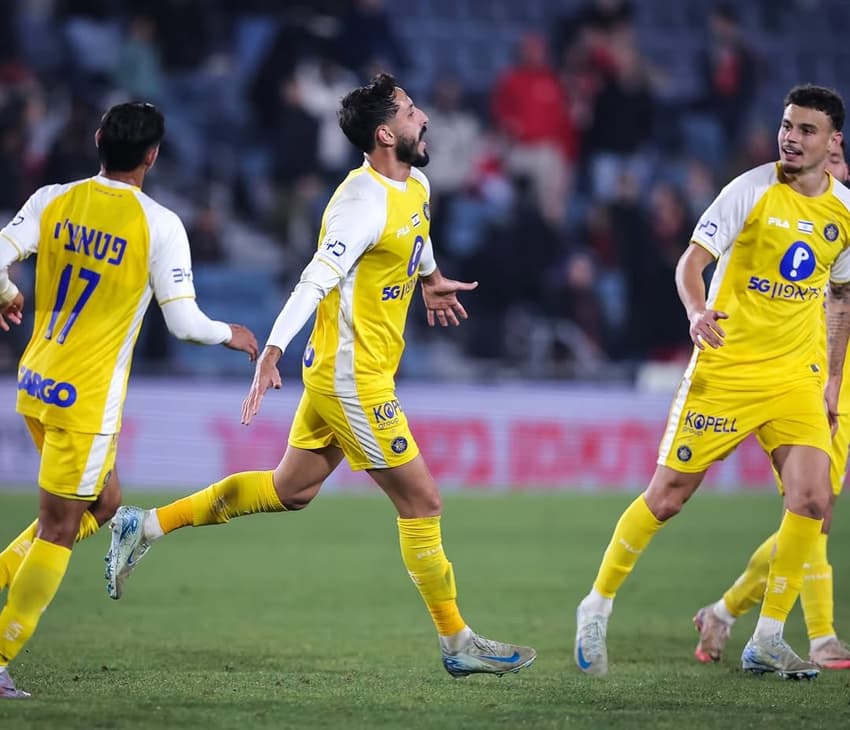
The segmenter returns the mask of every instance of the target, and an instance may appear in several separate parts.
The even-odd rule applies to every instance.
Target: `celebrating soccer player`
[[[290,341],[316,311],[316,321],[303,357],[304,388],[282,460],[275,470],[234,474],[184,499],[152,511],[123,506],[112,521],[112,543],[107,559],[107,589],[112,598],[120,598],[127,577],[156,538],[182,527],[223,523],[239,515],[304,509],[317,495],[324,481],[345,457],[354,470],[366,470],[396,506],[402,558],[436,625],[445,669],[455,678],[475,673],[505,674],[528,666],[536,656],[534,649],[485,639],[470,629],[458,611],[454,573],[442,546],[440,522],[442,507],[439,490],[420,453],[395,390],[394,378],[404,347],[403,332],[410,301],[420,281],[429,324],[458,325],[467,315],[456,294],[478,286],[444,278],[436,265],[429,235],[429,181],[419,169],[429,161],[425,136],[428,119],[389,74],[379,74],[368,85],[352,90],[341,102],[339,125],[353,145],[365,153],[364,165],[352,171],[335,192],[325,211],[316,252],[274,324],[242,410],[242,423],[249,424],[260,408],[266,390],[282,386],[277,364]]]
[[[812,554],[804,565],[803,581],[800,598],[810,644],[810,660],[822,668],[833,669],[850,669],[850,647],[838,639],[834,625],[833,586],[833,570],[827,556],[827,544],[834,502],[843,489],[850,444],[850,390],[847,386],[850,358],[847,357],[838,411],[837,428],[832,440],[830,476],[833,495],[824,518],[823,527]],[[694,653],[698,661],[708,663],[720,660],[734,622],[762,601],[776,537],[775,532],[763,542],[752,555],[744,571],[718,600],[700,609],[694,617],[694,623],[700,637]],[[842,135],[840,146],[829,153],[826,168],[838,182],[847,183],[848,172]],[[781,482],[776,474],[778,487],[782,489]]]
[[[800,591],[805,563],[814,555],[831,500],[830,473],[831,426],[835,424],[850,323],[850,192],[825,171],[828,154],[838,146],[845,115],[843,100],[830,89],[809,85],[794,87],[787,96],[778,136],[779,161],[752,169],[729,183],[702,216],[676,269],[677,288],[686,311],[695,348],[672,405],[655,472],[646,490],[622,513],[591,590],[578,606],[574,657],[581,670],[589,674],[605,674],[608,668],[606,633],[614,597],[659,528],[676,514],[699,486],[709,466],[727,456],[751,431],[756,433],[780,475],[784,491],[784,515],[777,533],[759,620],[742,656],[742,668],[755,673],[774,672],[785,678],[817,677],[818,666],[799,657],[783,639],[784,623]],[[828,281],[826,375],[823,366],[822,343],[824,336],[823,291]],[[717,263],[707,297],[701,274],[713,260]]]

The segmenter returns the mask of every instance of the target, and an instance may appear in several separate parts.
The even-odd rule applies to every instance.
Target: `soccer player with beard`
[[[794,87],[787,96],[778,137],[780,160],[750,170],[728,184],[702,216],[676,269],[676,285],[688,317],[695,350],[674,399],[659,450],[658,465],[647,489],[626,509],[617,524],[591,590],[578,606],[575,661],[587,674],[605,674],[608,667],[606,633],[614,597],[655,534],[696,491],[710,465],[727,457],[749,433],[756,433],[780,475],[784,490],[784,515],[777,533],[758,624],[742,655],[742,669],[756,673],[774,672],[785,679],[817,677],[818,666],[799,657],[783,638],[784,623],[800,591],[805,563],[814,555],[831,500],[830,471],[831,429],[838,417],[838,400],[850,327],[850,192],[826,173],[827,155],[838,146],[845,115],[843,100],[830,89],[811,85]],[[827,283],[827,374],[823,372],[824,315],[822,294]],[[701,273],[714,259],[717,263],[707,297]]]
[[[844,384],[838,403],[838,424],[832,441],[830,478],[833,494],[824,518],[823,526],[814,551],[804,565],[803,579],[800,598],[810,644],[810,660],[822,668],[833,669],[850,669],[850,647],[838,639],[834,625],[833,570],[827,558],[827,544],[834,503],[844,486],[850,443],[850,392],[848,371],[850,358],[845,360]],[[776,536],[775,532],[763,542],[751,556],[744,571],[719,599],[700,609],[694,617],[694,625],[701,636],[693,654],[699,662],[708,663],[720,660],[735,621],[761,602],[763,598]],[[835,180],[847,184],[848,172],[842,135],[840,146],[829,152],[826,168]],[[777,482],[781,492],[782,486],[777,474]]]
[[[475,673],[505,674],[528,666],[537,655],[533,649],[485,639],[469,628],[458,610],[454,574],[441,545],[441,493],[423,460],[395,392],[394,378],[404,347],[403,333],[409,303],[420,281],[429,325],[457,325],[468,316],[456,295],[478,285],[444,278],[436,265],[429,235],[429,182],[420,170],[429,160],[424,136],[428,119],[389,74],[378,74],[368,85],[353,90],[342,100],[338,120],[349,141],[365,153],[364,165],[352,171],[337,189],[324,212],[317,251],[273,326],[242,410],[242,422],[247,425],[258,412],[267,389],[282,387],[277,363],[294,336],[316,311],[315,324],[303,358],[304,391],[291,428],[288,447],[275,470],[234,474],[186,498],[155,510],[121,507],[112,522],[112,542],[106,562],[109,596],[120,599],[127,577],[155,539],[182,527],[224,523],[237,516],[260,512],[295,511],[306,507],[344,457],[354,470],[366,470],[396,506],[402,558],[436,625],[445,669],[455,678]]]

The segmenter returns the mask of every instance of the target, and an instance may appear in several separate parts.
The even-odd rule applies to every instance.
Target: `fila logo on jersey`
[[[29,395],[49,405],[55,405],[61,408],[67,408],[74,404],[77,398],[76,388],[70,383],[44,377],[40,374],[23,366],[20,369],[17,389],[25,392]]]
[[[786,229],[790,229],[790,225],[788,221],[777,217],[768,217],[768,225],[776,226],[782,228]]]

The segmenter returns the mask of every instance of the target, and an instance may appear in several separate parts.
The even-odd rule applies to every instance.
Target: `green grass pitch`
[[[472,627],[489,637],[532,644],[540,654],[531,669],[502,678],[475,676],[456,682],[443,671],[432,625],[402,565],[392,507],[382,496],[322,496],[304,513],[241,518],[226,526],[184,530],[158,543],[132,578],[122,601],[112,602],[105,595],[102,559],[109,539],[104,531],[77,547],[66,580],[29,646],[14,664],[13,677],[35,697],[23,702],[0,702],[0,728],[28,730],[283,728],[488,728],[791,728],[850,727],[850,672],[824,672],[816,682],[795,683],[741,673],[739,655],[756,617],[743,618],[733,630],[728,655],[719,665],[700,666],[693,659],[692,613],[719,593],[739,573],[752,549],[779,524],[780,502],[777,496],[699,494],[656,539],[619,595],[609,630],[610,674],[602,679],[581,675],[572,662],[575,605],[588,588],[615,520],[633,496],[618,493],[605,495],[558,494],[447,495],[443,523],[444,544],[456,571],[461,609]],[[850,637],[850,506],[839,500],[830,548],[836,579],[836,623]],[[5,544],[32,517],[36,494],[0,495],[0,543]],[[797,650],[808,650],[799,609],[795,608],[785,633]],[[126,501],[152,507],[166,496],[128,493]]]

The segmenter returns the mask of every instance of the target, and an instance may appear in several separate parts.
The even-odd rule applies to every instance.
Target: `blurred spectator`
[[[139,14],[131,18],[126,35],[122,42],[117,62],[113,75],[113,83],[134,98],[147,100],[161,105],[163,90],[163,75],[160,58],[161,53],[156,42],[156,26],[153,18],[147,15]]]
[[[218,212],[210,203],[198,207],[193,216],[187,232],[190,243],[192,259],[193,264],[220,263],[225,261],[224,247],[222,237],[222,221]]]
[[[455,74],[446,73],[439,76],[435,84],[432,101],[424,106],[429,118],[427,136],[429,147],[430,161],[426,172],[431,185],[431,235],[442,251],[464,253],[468,246],[466,241],[459,243],[453,234],[457,231],[461,238],[471,236],[477,239],[484,235],[480,223],[484,219],[477,214],[481,209],[480,200],[472,191],[476,164],[481,156],[481,123],[474,113],[464,105],[464,92],[461,81]],[[473,224],[477,229],[471,232],[464,229]]]
[[[91,176],[98,170],[99,164],[97,152],[91,132],[98,119],[96,111],[86,102],[80,98],[73,98],[70,103],[69,114],[61,133],[57,135],[47,155],[43,171],[43,182],[67,182]]]
[[[737,9],[730,3],[723,2],[715,6],[708,18],[708,46],[698,54],[698,61],[702,86],[694,105],[695,117],[685,120],[689,152],[709,162],[716,163],[724,158],[723,149],[735,148],[741,141],[741,130],[749,127],[749,114],[754,96],[757,60],[741,28]]]
[[[642,187],[648,182],[651,170],[652,152],[650,145],[656,113],[648,69],[637,47],[631,27],[619,26],[620,41],[613,56],[614,66],[604,78],[595,100],[592,123],[586,134],[587,155],[589,159],[592,192],[598,199],[611,200],[616,193],[619,179],[624,173],[634,177]]]
[[[281,240],[290,252],[302,256],[314,247],[317,229],[314,217],[314,203],[324,190],[318,172],[318,136],[319,130],[317,121],[304,107],[302,91],[294,77],[289,76],[279,84],[280,101],[276,116],[275,133],[272,138],[273,180],[276,187],[276,201],[272,224]]]
[[[402,46],[397,39],[384,0],[350,0],[349,8],[340,19],[340,34],[337,40],[339,59],[343,65],[365,77],[371,76],[374,69],[378,68],[399,74],[408,66],[408,60]]]
[[[641,268],[635,273],[631,325],[636,341],[642,349],[644,357],[663,360],[686,358],[691,349],[686,319],[675,285],[675,269],[679,258],[689,243],[695,221],[680,189],[670,183],[659,182],[651,189]]]
[[[360,164],[361,160],[352,154],[352,147],[340,129],[337,116],[340,99],[352,88],[357,85],[357,79],[354,74],[340,65],[330,53],[328,48],[317,57],[311,57],[297,64],[294,75],[298,87],[303,108],[317,120],[318,128],[318,159],[321,170],[329,184],[338,184],[340,176],[346,173],[352,167]]]
[[[726,155],[726,162],[723,172],[723,184],[724,184],[745,171],[762,164],[778,159],[778,145],[777,140],[778,118],[776,128],[770,128],[764,125],[752,125],[747,131],[742,141],[731,148],[731,153]]]
[[[523,36],[519,43],[517,64],[503,72],[496,82],[492,97],[492,112],[498,130],[505,136],[506,146],[505,156],[507,168],[512,175],[527,177],[531,182],[537,204],[545,222],[556,229],[562,228],[566,220],[568,193],[578,152],[577,134],[570,115],[568,97],[547,57],[547,49],[544,37],[529,32]]]

